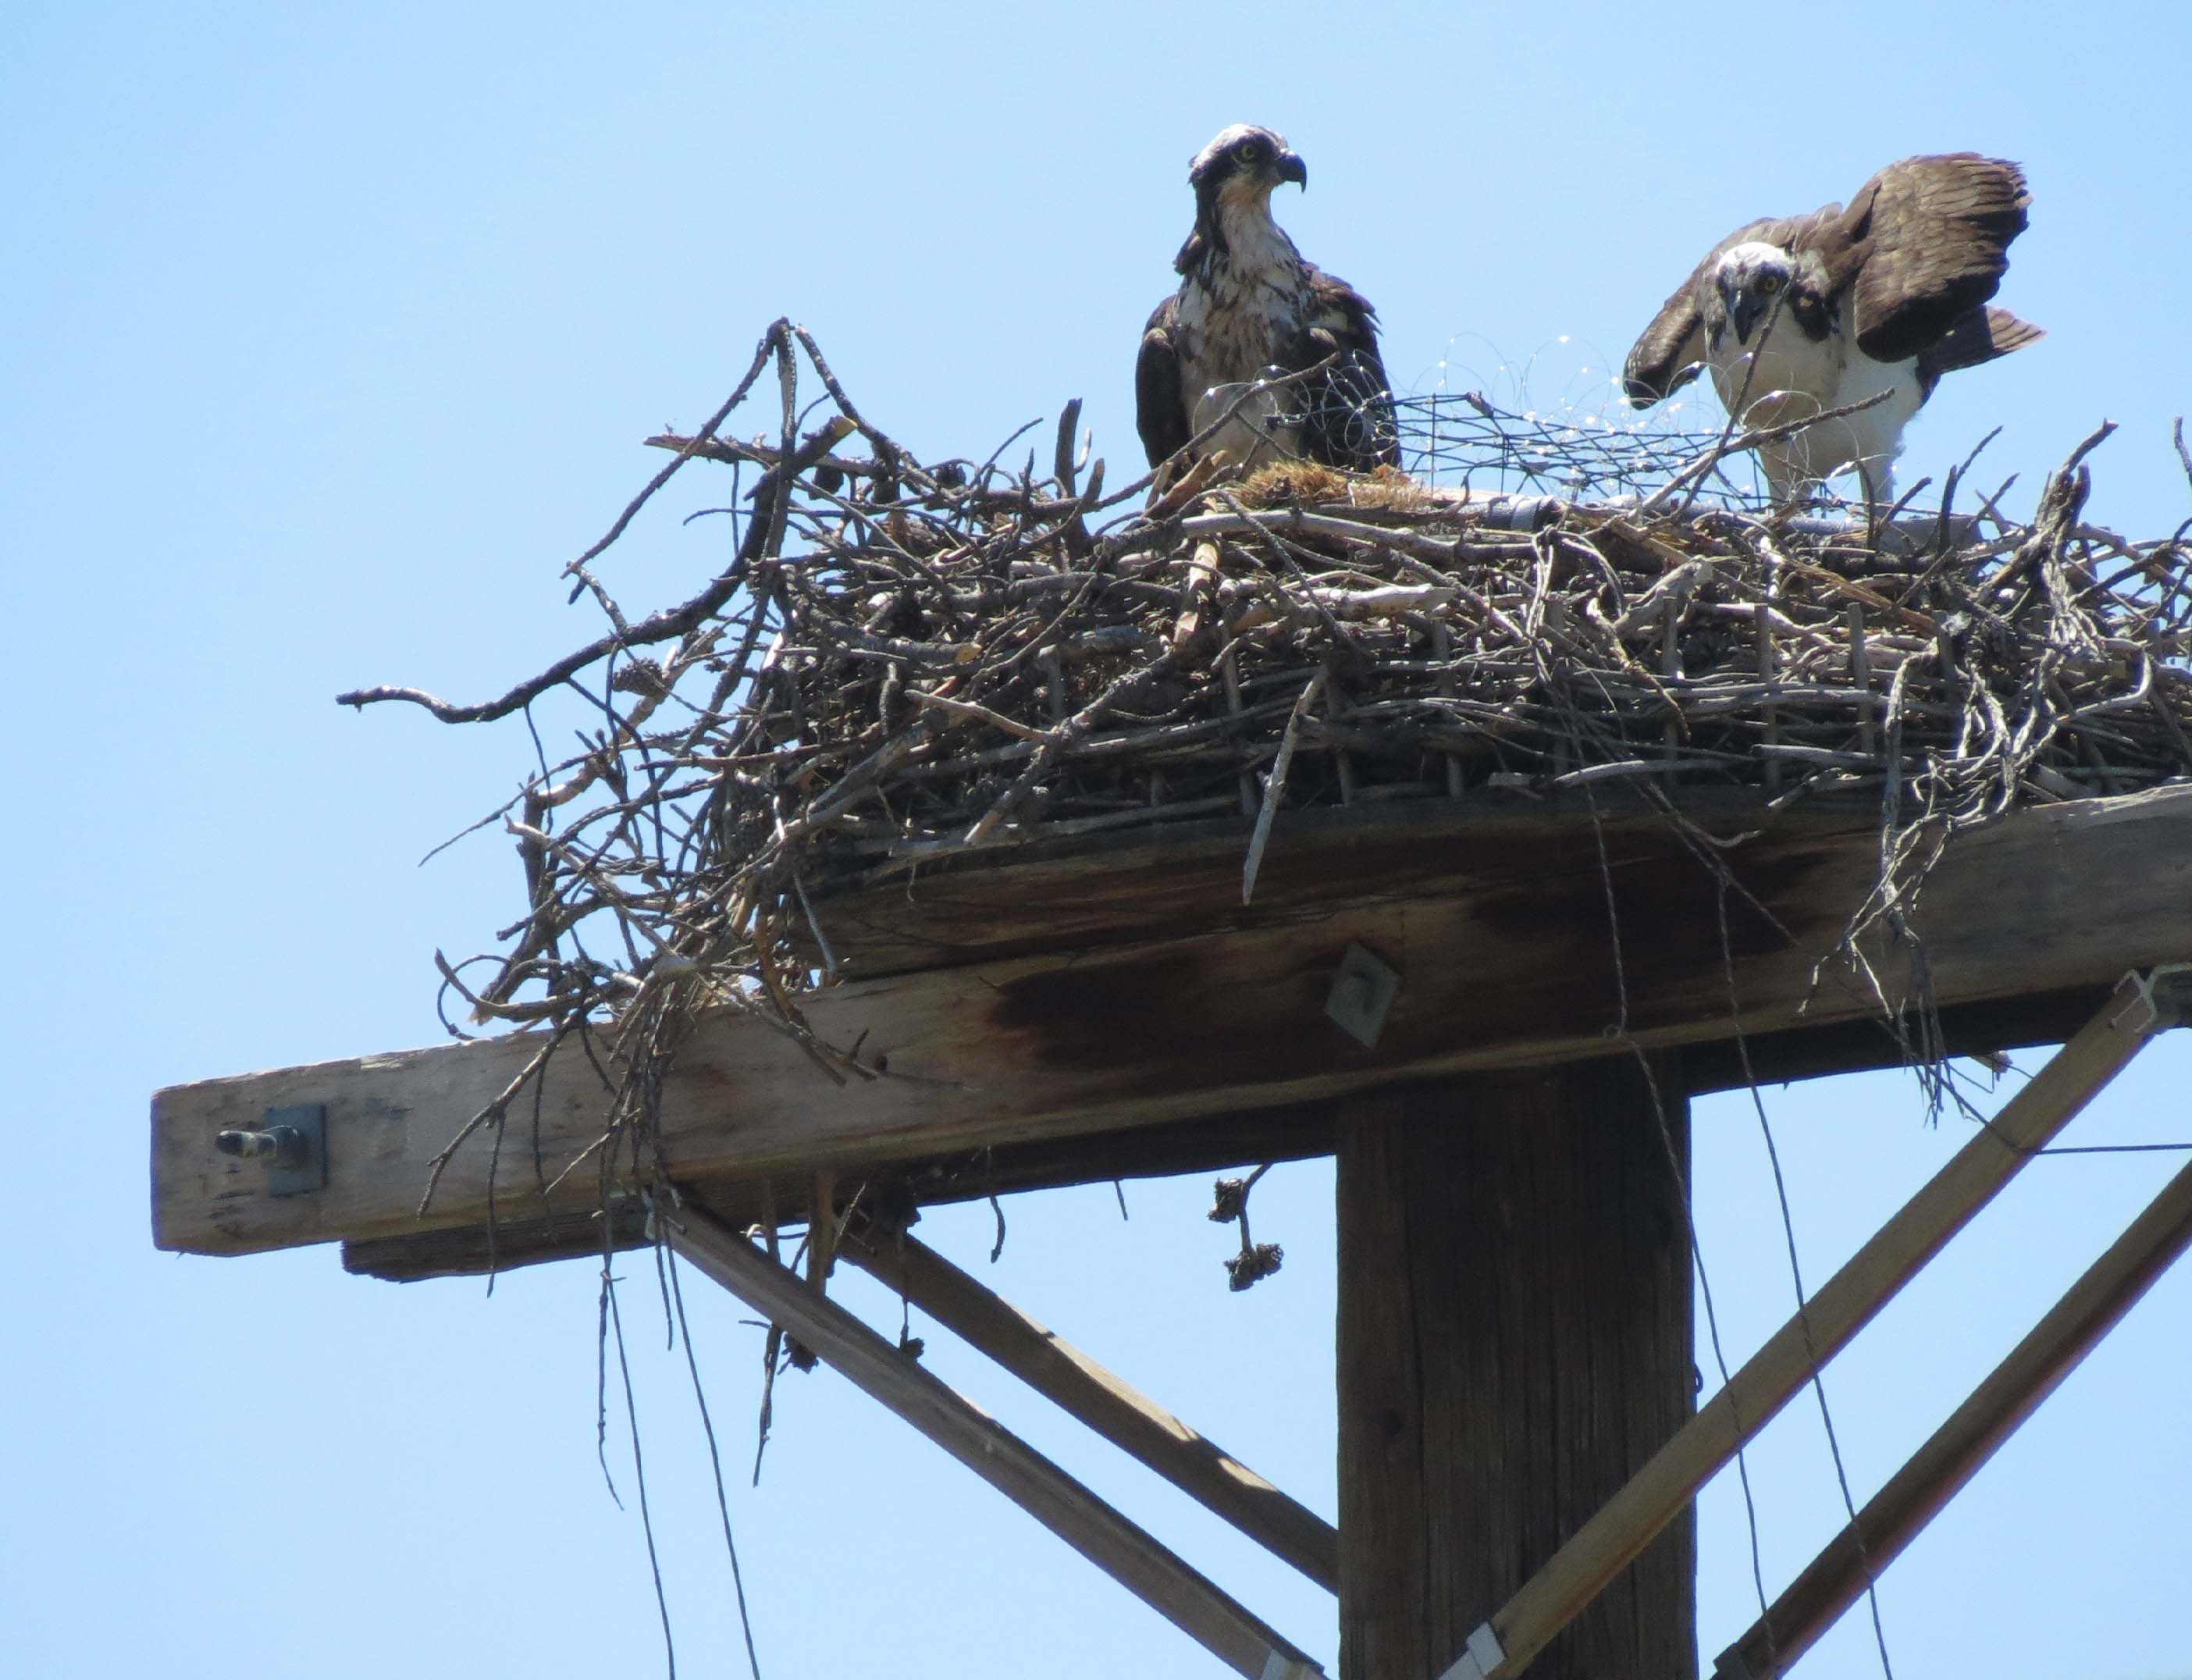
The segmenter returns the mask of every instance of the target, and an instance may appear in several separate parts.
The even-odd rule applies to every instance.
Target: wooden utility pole
[[[1693,1403],[1691,1266],[1681,1186],[1687,1178],[1687,1102],[1675,1060],[1615,1056],[1534,1074],[1483,1076],[1406,1088],[1344,1104],[1338,1157],[1341,1680],[1423,1680],[1445,1673],[1469,1638],[1690,1415]],[[1693,1523],[1686,1513],[1542,1655],[1532,1671],[1550,1680],[1686,1680],[1696,1672]]]
[[[340,1238],[352,1267],[398,1278],[481,1270],[642,1242],[648,1207],[673,1247],[935,1440],[1248,1680],[1297,1680],[1316,1671],[1301,1648],[848,1313],[825,1289],[840,1184],[889,1186],[893,1209],[1022,1189],[1336,1151],[1339,1250],[1339,1531],[1092,1359],[914,1242],[853,1219],[844,1251],[1033,1388],[1340,1597],[1342,1680],[1689,1680],[1696,1674],[1693,1501],[1700,1489],[2158,1031],[2192,1016],[2192,786],[2024,810],[1958,838],[1927,878],[1927,971],[1945,1045],[1967,1051],[2068,1038],[2061,1052],[1698,1409],[1686,1196],[1689,1095],[1738,1078],[1804,1077],[1899,1059],[1875,991],[1818,971],[1877,877],[1877,814],[1711,809],[1741,893],[1727,893],[1653,812],[1579,826],[1573,809],[1312,814],[1266,858],[1253,913],[1237,905],[1238,830],[954,874],[948,889],[824,902],[857,977],[805,1000],[809,1027],[861,1076],[833,1086],[797,1043],[751,1013],[726,1008],[696,1021],[665,1082],[650,1157],[672,1183],[602,1186],[578,1170],[602,1148],[606,1104],[597,1065],[568,1053],[548,1060],[524,1117],[528,1173],[491,1136],[548,1041],[533,1034],[203,1082],[155,1098],[152,1162],[156,1240],[181,1250],[234,1254]],[[1728,1674],[1784,1668],[2173,1254],[2192,1226],[2192,1190],[2176,1189],[1863,1514],[1860,1521],[1723,1660]],[[791,1208],[816,1220],[812,1277],[802,1281],[751,1243]],[[1399,980],[1371,1010],[1350,980],[1366,955]],[[1609,895],[1624,939],[1618,971],[1595,934]]]

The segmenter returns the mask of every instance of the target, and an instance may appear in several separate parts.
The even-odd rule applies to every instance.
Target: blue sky
[[[23,1193],[0,1233],[12,1304],[0,1329],[0,1628],[20,1672],[60,1676],[654,1672],[659,1637],[637,1521],[606,1496],[593,1456],[594,1277],[584,1264],[402,1289],[344,1277],[332,1249],[231,1261],[156,1255],[145,1221],[144,1106],[157,1085],[431,1041],[432,950],[476,948],[517,903],[517,872],[494,839],[415,861],[507,791],[527,761],[522,737],[332,706],[338,688],[391,679],[467,697],[499,690],[594,628],[555,579],[656,464],[638,439],[711,410],[779,312],[812,326],[863,407],[920,451],[974,454],[1077,394],[1116,475],[1132,476],[1129,357],[1188,219],[1185,159],[1225,122],[1278,125],[1310,160],[1314,188],[1277,206],[1304,250],[1378,301],[1396,384],[1529,382],[1540,401],[1588,392],[1705,246],[1744,219],[1841,198],[1893,157],[1967,146],[2023,160],[2036,195],[2001,300],[2051,331],[2036,349],[1949,382],[1914,427],[1905,476],[1938,471],[2000,424],[1987,458],[2026,507],[2043,472],[2102,417],[2125,427],[2097,460],[2094,517],[2158,535],[2192,512],[2166,427],[2192,401],[2183,72],[2192,34],[2182,8],[1035,8],[154,7],[17,3],[0,26],[0,479],[17,702],[0,713],[12,958],[3,974]],[[1175,1634],[931,1449],[827,1376],[787,1380],[763,1485],[733,1498],[768,1675],[1214,1672]],[[2192,1273],[2167,1278],[1887,1578],[1881,1601],[1898,1674],[2035,1671],[2145,1680],[2192,1672],[2192,1613],[2183,1609]],[[1320,1509],[1332,1509],[1330,1174],[1304,1163],[1259,1188],[1257,1227],[1287,1243],[1286,1271],[1243,1298],[1225,1294],[1204,1182],[1080,1191],[1014,1201],[1003,1262],[988,1271],[986,1212],[939,1212],[929,1238]],[[1858,1496],[1877,1486],[2179,1163],[2149,1155],[2040,1162],[1830,1373]],[[1809,1277],[1820,1279],[1961,1140],[1886,1075],[1770,1093]],[[636,1261],[628,1311],[655,1511],[684,1672],[735,1672],[739,1660],[692,1400]],[[934,1334],[931,1359],[1316,1652],[1332,1647],[1330,1603],[1145,1478],[1092,1452]],[[1698,1111],[1698,1217],[1732,1352],[1751,1346],[1790,1306],[1778,1218],[1748,1106],[1716,1098]],[[1768,1588],[1784,1583],[1840,1520],[1815,1414],[1797,1406],[1755,1454]],[[612,555],[608,580],[636,608],[680,597],[720,552],[721,530],[675,519],[722,489],[699,475]],[[2192,1138],[2186,1049],[2162,1043],[2080,1124],[2079,1141]],[[1707,1662],[1754,1610],[1740,1507],[1722,1483],[1705,1500],[1700,1621]],[[728,1302],[694,1300],[696,1334],[734,1465],[746,1458],[759,1339]],[[1869,1631],[1852,1618],[1804,1671],[1876,1673]]]

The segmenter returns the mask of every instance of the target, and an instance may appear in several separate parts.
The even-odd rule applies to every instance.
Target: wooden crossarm
[[[2142,974],[2126,978],[2100,1011],[1753,1356],[1695,1415],[1489,1620],[1496,1644],[1472,1637],[1478,1654],[1458,1653],[1449,1677],[1499,1680],[1521,1673],[1541,1651],[1863,1326],[2131,1060],[2159,1028],[2174,1024],[2174,1014],[2157,1014]]]
[[[800,1340],[827,1364],[922,1432],[1236,1671],[1254,1680],[1304,1680],[1322,1671],[1320,1666],[1129,1519],[839,1306],[727,1227],[689,1207],[665,1225],[669,1242],[678,1254]]]
[[[2192,1166],[2175,1176],[2149,1207],[1973,1392],[1744,1634],[1719,1657],[1718,1680],[1774,1680],[1808,1650],[2178,1258],[2192,1243]]]
[[[1459,1072],[1560,1065],[1617,1049],[1604,1031],[1621,1013],[1595,831],[1575,816],[1540,828],[1493,822],[1418,840],[1445,873],[1428,892],[1356,877],[1344,852],[1312,854],[1327,883],[1377,895],[1320,906],[1289,899],[1262,920],[1157,936],[1099,947],[1056,950],[828,988],[804,1005],[813,1031],[872,1073],[840,1088],[819,1075],[800,1046],[752,1015],[726,1010],[694,1023],[665,1080],[652,1143],[682,1181],[723,1183],[1047,1145],[1304,1103]],[[409,1236],[591,1211],[602,1192],[593,1160],[609,1105],[602,1070],[574,1045],[554,1059],[539,1090],[505,1096],[538,1041],[513,1037],[206,1082],[159,1092],[151,1115],[154,1236],[162,1247],[229,1254],[312,1242]],[[1630,1034],[1646,1049],[1847,1022],[1869,1034],[1847,1058],[1858,1062],[1880,1042],[1878,1000],[1842,975],[1819,985],[1813,972],[1873,883],[1879,860],[1876,821],[1833,831],[1774,829],[1722,853],[1742,885],[1726,902],[1727,949],[1713,879],[1662,827],[1607,828]],[[1949,845],[1915,911],[1938,1003],[1945,1007],[2109,985],[2126,969],[2192,950],[2192,786],[2017,812]],[[264,1163],[221,1153],[215,1138],[288,1104],[326,1107],[327,1185],[303,1194],[270,1195]],[[1351,1039],[1325,1013],[1338,965],[1357,942],[1400,972],[1401,987],[1374,1047]],[[505,1104],[507,1148],[483,1127],[454,1155],[421,1212],[434,1159],[471,1119]],[[1184,889],[1163,860],[1145,860],[1135,889],[1167,911]],[[1275,892],[1293,877],[1282,831],[1264,862]],[[937,901],[974,893],[972,878],[921,889]],[[1224,879],[1238,883],[1238,835]],[[1009,897],[1012,869],[988,889]]]
[[[1330,1591],[1339,1590],[1339,1535],[1333,1527],[1086,1354],[910,1235],[882,1230],[848,1240],[840,1252],[1078,1420]]]

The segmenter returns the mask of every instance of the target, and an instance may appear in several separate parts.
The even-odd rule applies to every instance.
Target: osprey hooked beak
[[[1750,285],[1738,286],[1727,301],[1729,318],[1738,344],[1747,347],[1753,331],[1771,309],[1773,300],[1762,295]]]
[[[1712,280],[1738,344],[1749,348],[1762,322],[1770,331],[1773,315],[1795,283],[1797,263],[1789,252],[1766,241],[1752,240],[1732,246],[1720,257]]]
[[[1738,247],[1716,279],[1721,299],[1738,344],[1748,347],[1762,323],[1770,331],[1774,313],[1783,302],[1792,283],[1791,267],[1783,254],[1767,247]]]
[[[1306,187],[1307,170],[1303,158],[1276,131],[1250,124],[1235,124],[1221,131],[1191,162],[1188,178],[1196,192],[1198,228],[1213,249],[1224,250],[1226,242],[1224,224],[1227,218],[1247,218],[1250,221],[1268,220],[1270,195],[1280,184],[1289,180]]]

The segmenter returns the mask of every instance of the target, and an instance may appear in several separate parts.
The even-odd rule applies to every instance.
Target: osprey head
[[[1221,131],[1191,162],[1189,179],[1196,193],[1199,220],[1214,216],[1219,208],[1254,211],[1266,209],[1270,193],[1281,182],[1292,181],[1306,188],[1306,165],[1276,132],[1254,125],[1236,123]]]
[[[1738,243],[1721,254],[1710,276],[1719,308],[1714,313],[1732,329],[1738,346],[1748,346],[1753,333],[1784,300],[1796,275],[1796,260],[1784,249],[1760,240]]]

